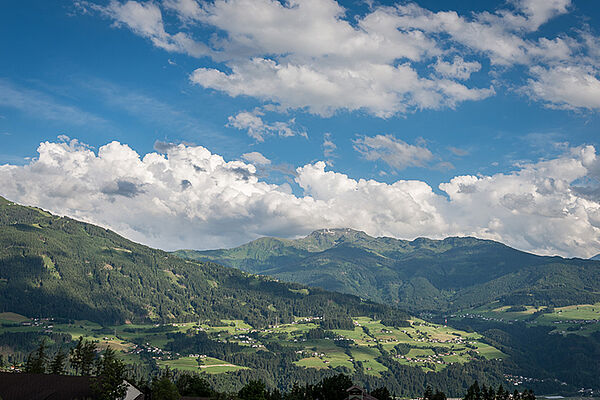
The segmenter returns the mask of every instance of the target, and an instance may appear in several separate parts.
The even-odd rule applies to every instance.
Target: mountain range
[[[210,262],[189,261],[163,251],[150,248],[128,240],[109,230],[65,217],[56,216],[38,208],[21,206],[0,197],[0,312],[9,311],[32,317],[49,317],[88,320],[105,324],[129,322],[218,320],[224,318],[244,320],[258,327],[277,321],[290,322],[296,316],[325,316],[332,319],[350,315],[394,315],[400,320],[408,316],[401,311],[352,296],[294,284],[281,283],[274,279],[250,274]]]
[[[505,304],[562,306],[572,304],[600,302],[600,261],[534,255],[512,248],[498,242],[470,237],[451,237],[441,240],[420,238],[410,241],[384,237],[372,237],[363,232],[347,229],[322,229],[314,232],[303,238],[294,240],[264,237],[235,248],[204,251],[182,250],[175,252],[179,256],[194,260],[211,261],[252,273],[272,276],[284,280],[351,294],[416,312],[433,311],[455,311],[499,300]]]

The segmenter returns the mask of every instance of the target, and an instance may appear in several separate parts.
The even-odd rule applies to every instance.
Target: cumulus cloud
[[[111,0],[107,6],[77,1],[80,8],[97,11],[114,21],[115,26],[125,27],[167,51],[212,58],[218,65],[200,66],[189,77],[194,84],[226,93],[231,96],[248,96],[272,103],[283,109],[299,109],[325,116],[340,110],[365,110],[374,115],[384,118],[421,109],[436,109],[487,98],[495,93],[493,86],[479,87],[466,83],[472,73],[483,69],[480,61],[465,61],[465,57],[482,57],[491,64],[490,77],[497,78],[499,72],[516,65],[524,65],[530,68],[532,79],[539,75],[539,68],[554,70],[557,64],[595,66],[598,61],[597,37],[586,31],[564,33],[548,38],[539,34],[539,28],[551,20],[572,10],[571,0],[511,0],[498,9],[461,15],[454,10],[434,12],[413,3],[399,2],[390,6],[374,5],[365,15],[352,15],[335,0],[215,0],[202,2],[195,0],[165,0],[161,3]],[[587,102],[581,105],[580,99],[560,96],[560,80],[554,89],[549,79],[538,84],[545,87],[523,91],[534,99],[553,104],[560,103],[572,108],[589,108]],[[163,13],[175,15],[182,24],[178,33],[168,33],[163,20]],[[195,36],[194,28],[211,31],[211,35]]]
[[[273,60],[258,57],[247,61],[236,63],[229,74],[212,68],[198,68],[191,76],[191,81],[204,87],[222,91],[234,97],[241,95],[251,96],[278,104],[284,109],[305,109],[312,113],[330,117],[336,110],[345,109],[351,111],[365,109],[378,117],[389,117],[400,112],[407,112],[413,109],[452,107],[461,102],[469,100],[481,100],[495,93],[493,88],[469,88],[462,84],[446,79],[431,79],[420,77],[415,69],[408,64],[394,66],[385,64],[368,64],[358,65],[349,70],[347,65],[335,65],[331,66],[283,64]]]
[[[344,174],[327,170],[323,161],[296,168],[295,184],[299,187],[299,195],[293,194],[288,184],[278,185],[262,181],[256,174],[256,162],[228,161],[200,146],[173,145],[165,148],[167,154],[151,153],[141,156],[125,144],[113,142],[99,148],[96,152],[78,141],[55,142],[44,142],[38,147],[39,157],[22,166],[8,164],[0,166],[0,194],[18,202],[34,205],[110,228],[134,240],[165,249],[186,248],[204,249],[238,245],[262,235],[294,237],[318,228],[347,227],[363,230],[372,235],[383,235],[409,239],[421,236],[440,238],[450,235],[472,235],[501,241],[518,248],[539,253],[587,257],[600,252],[600,198],[592,191],[584,194],[572,184],[584,179],[600,179],[600,158],[592,146],[573,148],[559,158],[526,165],[511,173],[486,176],[458,176],[440,185],[443,194],[437,194],[426,182],[401,180],[390,184],[374,180],[352,179]]]
[[[381,117],[428,108],[454,107],[461,102],[486,98],[494,94],[492,87],[479,88],[448,80],[450,76],[430,77],[420,73],[411,63],[430,60],[447,52],[433,36],[414,28],[400,29],[398,10],[381,6],[354,22],[346,14],[346,10],[333,0],[291,0],[284,3],[274,0],[219,0],[201,3],[191,0],[166,0],[162,5],[132,1],[121,3],[114,0],[106,6],[90,5],[113,20],[117,26],[124,26],[167,51],[180,52],[195,56],[209,56],[226,67],[200,67],[189,76],[192,82],[206,88],[218,90],[233,96],[251,96],[274,104],[283,109],[302,109],[325,117],[339,110],[364,110]],[[166,33],[162,11],[174,12],[186,27],[195,26],[211,27],[217,33],[206,43],[193,39],[190,28],[174,34]]]
[[[531,68],[531,72],[532,78],[529,80],[525,90],[531,97],[546,103],[549,107],[553,107],[571,109],[577,109],[600,110],[600,69],[583,66],[570,66],[555,66],[547,68],[537,66]]]
[[[354,149],[360,153],[365,159],[373,161],[382,160],[391,167],[397,170],[401,170],[411,166],[420,167],[427,165],[434,157],[430,150],[423,146],[419,146],[411,145],[390,135],[377,135],[373,137],[365,136],[354,140]]]
[[[248,135],[257,141],[260,142],[264,141],[265,137],[275,135],[282,137],[299,136],[307,137],[307,133],[296,126],[295,119],[291,119],[287,122],[279,121],[272,123],[266,123],[262,118],[263,113],[257,110],[250,112],[241,112],[228,118],[228,122],[227,126],[233,127],[237,129],[247,131]]]
[[[512,2],[516,6],[516,10],[501,9],[493,13],[487,12],[475,13],[469,18],[460,15],[454,11],[432,12],[413,3],[397,6],[394,11],[396,17],[395,24],[399,29],[417,29],[430,34],[446,34],[450,36],[450,41],[487,56],[492,64],[506,66],[517,64],[526,64],[537,61],[552,59],[563,59],[569,57],[571,53],[568,41],[560,37],[549,39],[541,37],[537,40],[525,38],[525,33],[535,31],[552,17],[566,12],[571,0],[550,1],[534,5],[532,1],[523,0]]]

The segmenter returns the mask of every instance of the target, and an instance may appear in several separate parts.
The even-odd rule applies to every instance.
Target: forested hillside
[[[103,228],[64,217],[55,216],[40,209],[21,206],[0,198],[0,310],[20,313],[31,317],[48,316],[72,319],[84,319],[101,323],[121,323],[127,321],[169,321],[218,320],[222,318],[240,319],[259,327],[276,321],[289,322],[296,316],[323,316],[333,321],[353,315],[374,315],[391,314],[400,321],[407,317],[406,313],[352,296],[305,288],[297,284],[284,284],[270,278],[259,277],[209,262],[187,261],[165,252],[137,244]]]
[[[412,311],[454,311],[500,299],[506,304],[547,305],[559,306],[600,301],[600,261],[539,256],[516,250],[497,242],[469,237],[452,237],[441,240],[421,238],[411,241],[399,240],[385,237],[375,238],[358,231],[347,229],[318,230],[304,238],[296,240],[261,238],[236,248],[227,250],[198,251],[184,250],[175,253],[193,260],[212,261],[253,273],[265,274],[285,280],[352,294],[377,301],[396,305]]]

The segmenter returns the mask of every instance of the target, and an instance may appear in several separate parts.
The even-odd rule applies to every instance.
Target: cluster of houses
[[[131,354],[135,354],[148,353],[152,354],[152,359],[170,359],[172,355],[170,351],[162,349],[158,347],[150,345],[149,343],[146,343],[142,345],[133,344],[133,348],[128,352]]]
[[[318,321],[323,319],[323,317],[315,316],[311,317],[304,317],[292,322],[292,323],[290,324],[312,323],[310,322]]]
[[[294,353],[310,357],[314,357],[321,358],[328,356],[325,353],[313,351],[303,350],[298,350]]]
[[[33,319],[26,321],[21,322],[21,326],[42,328],[44,333],[52,333],[52,331],[54,327],[53,323],[54,319],[52,318],[33,318]]]
[[[574,324],[589,324],[600,323],[600,319],[570,319],[572,320],[568,320],[554,321],[554,324],[561,324],[565,323]]]
[[[444,358],[442,357],[455,356],[459,354],[453,351],[449,352],[436,354],[418,357],[410,357],[403,355],[395,355],[396,358],[405,360],[410,363],[432,363],[444,365],[451,365],[455,362],[448,362],[442,359]]]
[[[497,317],[491,317],[480,314],[476,314],[466,313],[464,314],[459,314],[455,316],[459,318],[480,319],[486,321],[504,322],[504,323],[508,322],[509,323],[521,321],[518,319],[505,319]],[[451,317],[455,317],[453,314]]]
[[[239,335],[232,336],[234,340],[238,341],[238,343],[247,345],[253,348],[262,348],[266,347],[264,345],[259,343],[253,338],[246,335],[241,334]]]
[[[527,377],[519,375],[503,374],[506,381],[515,386],[519,386],[528,383],[552,382],[558,383],[562,385],[567,385],[567,383],[554,378],[554,379],[549,378],[545,379],[541,379],[537,378]]]

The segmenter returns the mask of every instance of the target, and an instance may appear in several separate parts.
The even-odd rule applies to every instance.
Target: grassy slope
[[[249,272],[274,276],[281,279],[349,293],[381,302],[392,303],[414,311],[455,310],[486,303],[499,298],[518,304],[522,302],[562,305],[600,301],[600,262],[556,257],[542,257],[516,250],[497,242],[472,238],[449,238],[442,240],[419,239],[408,241],[386,238],[373,238],[364,233],[347,229],[317,231],[302,239],[288,240],[273,238],[262,238],[233,249],[196,252],[189,250],[175,252],[181,256],[197,260],[211,260]]]
[[[75,321],[71,323],[58,323],[47,321],[35,326],[16,325],[12,323],[0,324],[0,333],[13,332],[36,332],[49,331],[69,334],[74,338],[82,336],[87,340],[96,341],[100,348],[110,347],[122,353],[121,357],[130,362],[142,362],[136,351],[136,343],[146,343],[157,348],[167,349],[168,333],[179,332],[190,334],[198,329],[208,333],[212,339],[241,344],[245,350],[251,352],[266,351],[265,347],[274,344],[302,350],[302,354],[296,365],[303,367],[330,370],[343,366],[350,371],[362,370],[367,375],[378,376],[389,369],[377,360],[383,355],[377,346],[382,345],[386,352],[395,355],[396,351],[394,347],[400,343],[410,347],[409,358],[393,357],[401,365],[414,366],[426,370],[440,370],[454,363],[462,364],[471,361],[475,355],[470,352],[474,350],[487,359],[506,357],[500,351],[482,342],[481,335],[470,333],[413,318],[411,327],[396,328],[384,325],[378,320],[367,317],[356,317],[355,321],[360,325],[353,330],[334,330],[334,334],[351,342],[347,348],[340,347],[333,336],[320,339],[304,339],[307,332],[319,328],[315,323],[282,324],[276,327],[257,329],[240,320],[222,320],[220,324],[175,323],[162,326],[163,330],[156,332],[156,325],[130,324],[103,327],[88,321]],[[212,373],[236,371],[247,367],[204,355],[198,360],[199,354],[185,354],[177,355],[154,354],[159,365],[181,370]],[[245,344],[249,334],[253,344]],[[444,352],[454,352],[454,355],[445,355]],[[466,347],[472,342],[473,350]]]
[[[531,326],[547,326],[553,328],[552,333],[559,333],[564,335],[575,334],[584,336],[588,336],[593,333],[600,331],[600,303],[590,304],[577,304],[549,309],[542,307],[527,306],[524,310],[515,310],[508,306],[504,306],[498,302],[494,302],[474,308],[465,310],[459,315],[463,316],[467,315],[471,318],[486,319],[492,321],[508,323],[517,322],[523,322]]]

